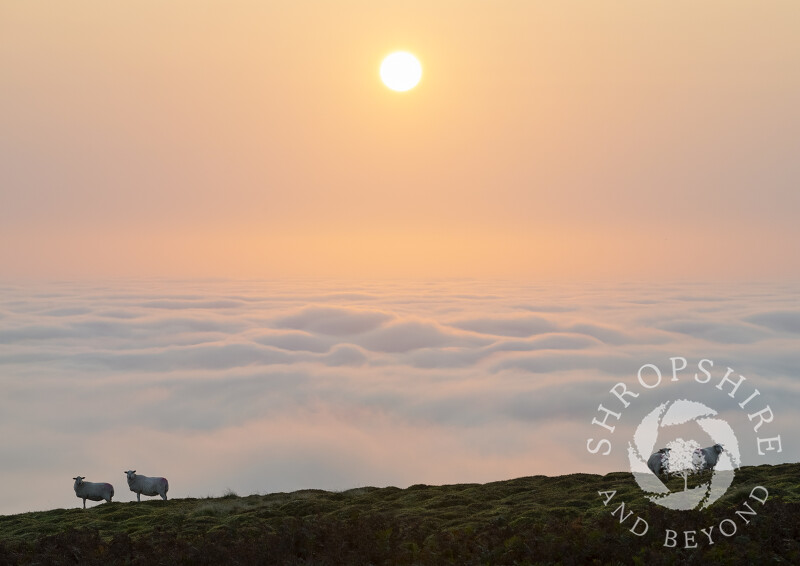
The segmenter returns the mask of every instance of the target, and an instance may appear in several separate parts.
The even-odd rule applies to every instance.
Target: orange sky
[[[281,275],[665,278],[797,278],[800,272],[796,258],[800,133],[800,5],[794,1],[760,2],[467,2],[202,2],[194,1],[121,4],[96,1],[3,3],[0,8],[0,255],[4,277],[187,276],[259,277]],[[393,93],[380,83],[377,70],[383,56],[398,48],[416,53],[425,68],[421,85],[406,93]]]

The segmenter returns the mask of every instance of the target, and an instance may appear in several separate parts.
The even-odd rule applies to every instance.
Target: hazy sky
[[[160,1],[1,2],[0,7],[0,263],[4,277],[191,276],[412,276],[796,279],[800,165],[800,5],[795,1],[546,2],[524,1],[356,2]],[[396,48],[415,52],[425,68],[421,85],[406,93],[393,93],[379,82],[380,59]]]
[[[627,469],[622,440],[609,458],[588,457],[585,446],[598,405],[616,381],[633,382],[642,363],[667,364],[670,357],[710,358],[747,376],[776,411],[776,432],[798,430],[800,347],[800,104],[800,1],[780,1],[352,1],[0,1],[0,478],[0,513],[77,505],[69,477],[114,482],[119,500],[130,501],[122,470],[168,475],[175,497],[297,489],[499,480],[540,473],[599,472]],[[634,407],[618,425],[623,438],[656,401],[681,395],[708,402],[739,428],[745,464],[798,460],[798,448],[787,432],[783,452],[755,462],[752,424],[733,401],[684,382]],[[423,65],[422,82],[404,94],[386,89],[377,73],[383,56],[400,49],[415,53]]]

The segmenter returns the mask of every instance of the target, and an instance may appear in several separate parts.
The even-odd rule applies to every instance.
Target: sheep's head
[[[722,444],[715,444],[713,448],[717,454],[721,454],[722,453],[724,449]]]
[[[78,476],[72,479],[75,480],[76,484],[77,485],[78,485],[82,484],[85,477]]]
[[[128,480],[131,480],[135,476],[136,470],[129,470],[124,472],[127,476]]]

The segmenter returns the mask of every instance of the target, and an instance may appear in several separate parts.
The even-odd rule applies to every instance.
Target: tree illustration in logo
[[[737,439],[730,425],[722,419],[716,418],[717,412],[701,403],[684,399],[661,404],[643,418],[633,435],[633,442],[629,442],[628,453],[631,470],[637,483],[648,494],[648,499],[657,504],[675,510],[703,509],[710,505],[725,493],[733,481],[734,469],[741,465]],[[660,436],[670,437],[669,428],[694,422],[698,427],[698,432],[704,432],[716,443],[721,444],[726,448],[720,455],[708,481],[692,488],[687,487],[687,476],[696,469],[692,460],[694,451],[701,445],[695,440],[675,440],[667,446],[670,450],[667,470],[671,473],[680,473],[684,478],[684,490],[672,492],[648,466],[648,460],[655,451]]]
[[[700,449],[700,444],[693,440],[688,441],[680,438],[668,443],[669,457],[667,468],[669,475],[675,474],[682,476],[684,480],[684,491],[688,490],[688,476],[700,471],[696,465],[694,459],[694,455],[696,450]]]

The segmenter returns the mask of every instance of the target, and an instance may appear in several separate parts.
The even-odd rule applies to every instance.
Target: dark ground
[[[407,489],[366,487],[342,492],[312,490],[242,497],[231,494],[221,498],[100,504],[89,509],[73,509],[0,516],[0,564],[167,564],[282,564],[291,565],[365,564],[384,565],[427,564],[648,564],[800,564],[800,463],[742,468],[725,496],[705,511],[674,512],[648,502],[628,472],[600,475],[578,474],[556,477],[536,476],[481,485],[413,486]],[[763,484],[770,492],[765,505],[749,498],[752,487]],[[648,522],[648,532],[640,537],[629,532],[637,516]],[[720,523],[728,519],[736,524],[736,533],[728,538],[719,533]],[[625,501],[625,512],[634,511],[622,524],[610,513]],[[677,532],[677,548],[664,548],[666,528]],[[693,531],[698,548],[686,549],[684,531]],[[744,502],[749,501],[756,515],[738,516]],[[618,492],[606,507],[598,491]],[[699,529],[712,527],[713,546]],[[678,477],[669,484],[673,488],[684,481]],[[730,531],[730,521],[722,527]]]

